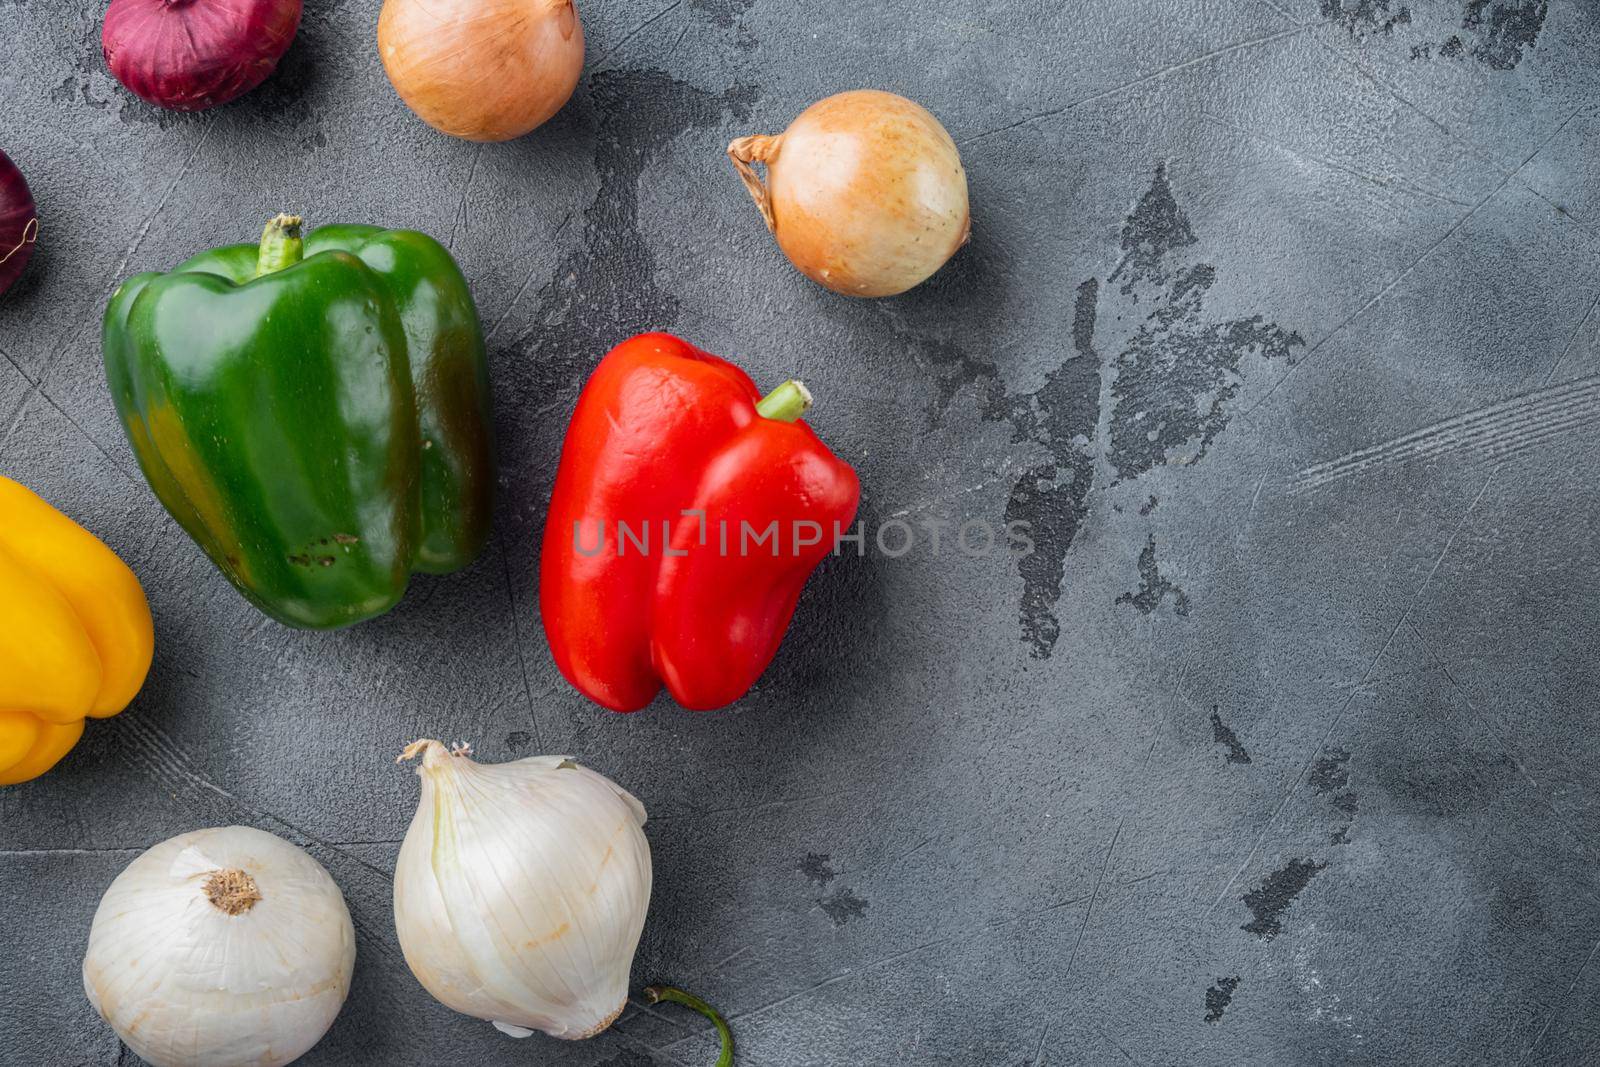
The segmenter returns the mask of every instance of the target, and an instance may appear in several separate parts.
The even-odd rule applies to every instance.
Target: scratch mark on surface
[[[141,484],[120,465],[77,420],[43,389],[43,377],[36,379],[6,352],[0,350],[0,355],[30,386],[19,405],[16,418],[8,427],[4,435],[0,435],[0,447],[4,444],[18,425],[26,402],[36,394],[40,397],[75,429],[79,435],[105,459],[119,475],[136,485]]]
[[[743,946],[732,953],[708,965],[695,973],[697,975],[714,974],[730,963],[751,951],[750,946]]]
[[[929,498],[897,509],[887,514],[886,518],[902,518],[913,514],[917,514],[939,505],[946,505],[955,500],[984,490],[1009,479],[1013,473],[1013,462],[1009,457],[1002,464],[999,472],[974,484],[962,488],[944,498]]]
[[[1570,998],[1579,981],[1600,949],[1600,940],[1597,940],[1586,957],[1561,998],[1560,1008],[1552,1010],[1529,1045],[1517,1059],[1519,1065],[1527,1061],[1542,1041],[1549,1028],[1561,1012]]]
[[[1034,1067],[1041,1067],[1044,1063],[1043,1053],[1044,1047],[1049,1035],[1051,1024],[1048,1020],[1043,1028],[1042,1032],[1036,1047],[1032,1062]]]
[[[467,201],[474,183],[483,152],[484,146],[481,141],[474,152],[468,175],[453,218],[451,231],[445,247],[453,252],[455,239],[465,225]]]
[[[1471,206],[1470,202],[1428,190],[1404,181],[1379,177],[1303,151],[1217,116],[1202,112],[1202,118],[1239,133],[1257,142],[1276,149],[1294,158],[1330,169],[1389,191],[1400,192],[1465,208]]]
[[[35,383],[30,385],[19,402],[11,421],[3,433],[0,433],[0,449],[4,448],[22,421],[34,396],[39,393],[39,385]]]
[[[663,820],[683,816],[701,817],[734,814],[753,814],[771,808],[781,807],[823,800],[842,799],[855,795],[854,790],[844,792],[824,793],[743,804],[737,804],[719,808],[672,812],[659,816],[652,815],[652,819]]]
[[[907,851],[891,859],[887,866],[891,866],[900,863],[918,853],[935,839],[931,836],[925,838],[919,843]]]
[[[209,118],[194,147],[176,175],[171,181],[155,207],[145,218],[133,242],[124,253],[111,274],[113,286],[120,285],[128,265],[144,242],[155,220],[167,206],[178,187],[194,165],[215,126],[215,118]]]
[[[1555,436],[1593,425],[1600,408],[1600,375],[1518,395],[1444,419],[1383,442],[1350,452],[1336,459],[1306,467],[1297,473],[1289,488],[1292,495],[1302,495],[1335,482],[1389,466],[1438,457],[1466,449],[1498,459],[1525,451]]]
[[[1242,41],[1160,69],[1132,80],[1095,93],[1062,106],[1037,113],[1008,124],[972,135],[958,142],[960,147],[1024,126],[1051,119],[1084,105],[1095,102],[1147,83],[1233,53],[1267,44],[1301,33],[1323,23],[1311,22]]]
[[[153,210],[146,216],[133,241],[123,254],[110,276],[110,284],[95,302],[85,320],[61,348],[61,352],[74,352],[86,333],[101,322],[101,308],[109,297],[124,280],[128,265],[146,239],[156,219],[166,207],[180,184],[192,168],[215,126],[215,115],[207,118],[201,135],[177,174],[172,180]]]
[[[136,712],[126,712],[109,720],[110,725],[131,742],[127,749],[161,785],[176,789],[188,788],[216,796],[234,808],[260,820],[274,822],[309,841],[345,858],[384,880],[392,880],[393,873],[310,833],[298,825],[273,813],[253,807],[194,769],[189,757],[161,729],[143,721]]]
[[[1574,328],[1560,354],[1544,378],[1543,384],[1547,386],[1553,381],[1560,367],[1575,346],[1578,338],[1600,304],[1600,293],[1596,297]]]
[[[1534,791],[1554,822],[1566,832],[1570,840],[1594,860],[1600,860],[1600,856],[1561,808],[1556,805],[1555,798],[1541,786],[1500,728],[1479,708],[1446,664],[1441,664],[1439,668],[1444,677],[1472,714],[1486,736],[1495,742],[1503,753]]]
[[[1300,369],[1312,362],[1317,354],[1327,343],[1360,318],[1392,291],[1435,251],[1442,246],[1503,189],[1511,179],[1509,174],[1494,189],[1454,222],[1445,232],[1402,270],[1392,278],[1375,294],[1308,348],[1298,360],[1290,363],[1285,371],[1258,400],[1243,412],[1241,416],[1248,420],[1255,410],[1267,402]]]
[[[599,70],[609,59],[635,36],[674,10],[681,6],[683,0],[674,0],[668,6],[639,23],[630,30],[626,32],[620,40],[603,54],[599,60],[595,61],[592,69]]]
[[[729,1023],[747,1019],[774,1009],[815,992],[864,973],[958,939],[961,934],[928,942],[881,957],[845,970],[811,984],[795,992],[727,1017]],[[660,1051],[670,1049],[691,1038],[682,1038],[660,1047]]]
[[[1215,910],[1238,879],[1255,859],[1264,841],[1293,796],[1307,779],[1310,771],[1336,729],[1402,628],[1409,622],[1410,617],[1448,554],[1455,540],[1489,488],[1499,470],[1497,465],[1489,474],[1478,492],[1455,525],[1436,559],[1383,644],[1368,663],[1357,684],[1342,703],[1317,745],[1306,759],[1296,777],[1257,836],[1244,861],[1227,881],[1208,909],[1208,913]]]
[[[528,714],[532,728],[535,750],[542,753],[544,749],[536,705],[531,689],[521,635],[520,612],[510,571],[509,558],[505,550],[503,540],[497,530],[495,537],[501,559],[509,608],[512,615],[516,648],[525,698],[528,706]]]
[[[1116,845],[1126,820],[1126,815],[1122,815],[1107,848],[1101,871],[1094,886],[1070,956],[1069,961],[1062,978],[1063,984],[1070,978],[1100,890],[1107,877]]]
[[[507,307],[485,336],[486,345],[497,335],[500,329],[513,313],[540,270],[543,264],[536,264],[529,272]],[[559,239],[576,214],[569,211],[552,234],[552,242]]]
[[[795,992],[727,1017],[730,1023],[762,1014],[814,992],[886,965],[931,949],[991,933],[995,929],[1011,925],[1085,901],[1086,897],[1075,897],[985,924],[892,953],[846,969]],[[661,1045],[658,1050],[669,1049],[692,1039],[695,1034]]]
[[[1353,58],[1314,35],[1311,40],[1320,48],[1343,65],[1355,70],[1361,77],[1382,90],[1446,136],[1448,140],[1479,161],[1488,165],[1495,174],[1503,173],[1505,165],[1459,137],[1443,123],[1400,92],[1396,87],[1372,73]],[[1259,0],[1264,4],[1276,11],[1285,19],[1293,21],[1296,17],[1274,0]]]
[[[701,1028],[696,1027],[685,1020],[671,1018],[636,998],[630,995],[627,1000],[627,1004],[633,1007],[641,1013],[673,1026],[677,1029],[699,1032]]]
[[[1247,509],[1247,517],[1252,516],[1258,503],[1264,486],[1267,480],[1268,474],[1264,471],[1257,482],[1249,505]]]

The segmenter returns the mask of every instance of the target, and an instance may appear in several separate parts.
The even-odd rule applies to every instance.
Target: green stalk
[[[785,422],[794,422],[813,406],[813,397],[801,381],[794,379],[786,381],[764,397],[756,404],[756,411],[763,417]]]
[[[661,986],[652,986],[645,989],[645,995],[651,1004],[668,1001],[680,1004],[700,1013],[710,1020],[716,1028],[721,1038],[721,1052],[713,1067],[732,1067],[734,1060],[734,1048],[731,1030],[717,1011],[706,1002],[693,995],[673,987]],[[797,381],[784,384],[798,385]]]
[[[279,214],[267,223],[260,241],[256,273],[258,277],[281,270],[300,262],[303,257],[304,245],[302,238],[302,219],[298,216]]]

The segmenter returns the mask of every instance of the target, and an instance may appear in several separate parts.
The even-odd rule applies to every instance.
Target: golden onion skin
[[[832,291],[859,298],[900,294],[930,277],[968,240],[970,228],[967,182],[956,145],[939,121],[917,103],[894,94],[871,89],[840,93],[809,106],[779,137],[753,136],[734,140],[728,151],[785,255],[803,274]],[[751,166],[759,162],[767,167],[766,183],[762,183]]]
[[[582,74],[584,51],[583,29],[572,0],[385,0],[378,23],[378,50],[391,83],[409,108],[436,130],[471,141],[500,142],[523,136],[549,119],[569,100]]]

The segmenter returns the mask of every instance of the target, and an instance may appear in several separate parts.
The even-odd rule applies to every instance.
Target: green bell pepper
[[[103,320],[103,356],[111,394],[138,462],[160,501],[242,594],[268,615],[292,627],[343,627],[383,613],[399,601],[413,572],[446,573],[474,560],[489,533],[493,474],[486,361],[478,317],[465,280],[445,247],[421,233],[353,225],[322,226],[302,240],[299,218],[281,215],[268,224],[259,245],[235,245],[202,253],[168,273],[139,273],[113,295]]]

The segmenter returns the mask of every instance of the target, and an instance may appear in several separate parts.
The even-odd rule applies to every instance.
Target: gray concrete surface
[[[98,1],[0,0],[0,145],[24,167],[42,207],[43,242],[25,281],[0,303],[0,465],[106,538],[144,580],[158,623],[157,665],[143,695],[40,782],[0,791],[0,1062],[48,1065],[131,1063],[82,997],[78,966],[98,895],[139,849],[198,825],[249,822],[307,846],[342,884],[358,926],[359,959],[350,1003],[306,1064],[710,1064],[715,1046],[698,1017],[633,1008],[600,1039],[517,1043],[431,1002],[403,966],[390,919],[390,874],[417,788],[392,757],[416,735],[472,740],[485,758],[569,752],[627,785],[649,805],[657,887],[634,977],[680,981],[726,1009],[748,1065],[1600,1063],[1600,789],[1596,418],[1600,400],[1600,7],[1588,0],[1132,0],[974,4],[965,0],[589,0],[586,80],[559,118],[521,142],[480,148],[434,135],[391,94],[374,51],[377,0],[314,0],[282,70],[253,96],[204,116],[162,115],[122,94],[98,58]],[[253,234],[276,211],[425,229],[452,244],[490,331],[502,484],[494,543],[471,570],[418,581],[390,616],[337,635],[288,632],[249,609],[160,508],[138,475],[101,381],[97,316],[119,277]],[[777,663],[736,710],[696,716],[663,703],[630,718],[597,711],[558,678],[536,617],[536,550],[564,423],[585,373],[610,344],[645,327],[671,329],[773,381],[798,372],[820,398],[813,425],[861,471],[864,518],[1030,520],[1040,551],[1024,561],[931,552],[832,560],[812,581]],[[722,154],[731,136],[779,129],[810,100],[859,85],[893,89],[928,104],[963,147],[976,215],[973,241],[934,282],[893,301],[852,302],[812,287],[781,259]]]

